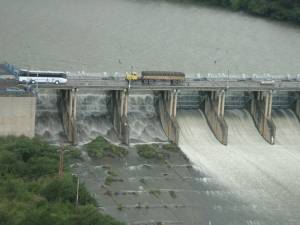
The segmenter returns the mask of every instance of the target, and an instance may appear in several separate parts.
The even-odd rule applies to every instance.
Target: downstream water
[[[298,120],[291,110],[274,110],[273,115],[274,120],[277,130],[276,141],[276,145],[270,145],[260,136],[255,127],[252,118],[246,110],[235,110],[226,110],[225,116],[229,129],[228,146],[223,146],[217,141],[207,125],[206,120],[202,112],[197,110],[183,111],[178,111],[178,121],[181,129],[179,145],[184,152],[193,163],[195,168],[217,179],[219,183],[233,192],[239,199],[252,207],[254,211],[262,213],[266,217],[264,223],[269,224],[299,224],[300,218],[300,208],[299,204],[300,198],[300,182],[298,178],[300,169],[300,143],[299,139],[300,131],[300,124]]]
[[[23,67],[30,67],[44,69],[59,69],[71,71],[85,70],[90,72],[115,71],[129,71],[132,65],[135,70],[154,69],[163,70],[176,70],[188,72],[213,73],[225,72],[238,73],[250,73],[295,74],[300,73],[299,55],[300,45],[300,28],[291,26],[284,23],[272,22],[238,13],[190,5],[166,3],[162,1],[128,0],[89,0],[85,1],[73,0],[0,0],[0,61],[7,61]]]

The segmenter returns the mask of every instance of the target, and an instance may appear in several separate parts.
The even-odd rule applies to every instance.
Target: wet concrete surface
[[[255,205],[250,205],[241,201],[238,196],[219,184],[215,179],[198,170],[194,169],[183,153],[179,152],[169,152],[169,157],[164,160],[147,160],[138,156],[135,148],[131,146],[127,157],[123,159],[112,158],[108,158],[100,160],[91,160],[83,150],[83,161],[75,163],[72,166],[74,173],[78,174],[82,182],[84,182],[89,190],[96,199],[99,205],[100,210],[128,224],[141,224],[145,225],[156,224],[184,224],[188,225],[205,224],[211,225],[216,224],[222,225],[247,224],[277,224],[264,215],[263,209],[257,209]],[[113,171],[114,177],[117,181],[113,182],[109,185],[105,185],[105,180],[108,176],[108,171]]]

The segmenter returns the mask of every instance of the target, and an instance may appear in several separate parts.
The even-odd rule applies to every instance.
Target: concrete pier
[[[228,127],[224,118],[225,98],[225,93],[224,89],[219,91],[213,91],[208,93],[205,99],[205,108],[204,110],[207,121],[210,128],[215,136],[222,144],[227,145],[228,141]]]
[[[174,91],[163,91],[158,93],[158,112],[161,122],[163,129],[169,140],[170,141],[176,144],[178,144],[179,134],[179,128],[178,124],[176,120],[177,104],[177,90],[172,90]]]
[[[71,144],[76,145],[78,140],[77,127],[76,120],[76,116],[77,96],[77,90],[75,87],[74,89],[66,90],[58,90],[58,95],[57,93],[58,101],[58,107],[60,112],[63,125],[65,132],[66,135],[68,140]]]
[[[20,136],[22,135],[30,137],[34,137],[35,133],[35,125],[36,103],[36,97],[32,96],[0,96],[0,136],[7,136],[9,135]]]
[[[257,128],[259,132],[265,140],[271,144],[275,144],[275,140],[276,128],[274,122],[273,124],[272,115],[272,91],[259,91],[255,92],[252,92],[251,102],[250,107],[250,114],[252,115],[255,125]]]
[[[294,109],[294,111],[299,120],[300,120],[300,92],[296,92],[295,95],[296,99]]]
[[[127,89],[125,89],[121,91],[117,90],[111,91],[111,100],[110,105],[108,102],[108,108],[111,113],[112,117],[112,121],[114,129],[119,138],[122,142],[124,144],[128,145],[129,143],[129,126],[127,114],[128,114],[128,98],[129,94]]]

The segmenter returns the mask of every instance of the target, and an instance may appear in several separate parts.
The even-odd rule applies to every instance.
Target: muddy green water
[[[283,23],[272,22],[238,13],[190,5],[166,3],[161,1],[125,0],[89,0],[85,1],[75,0],[0,0],[0,61],[6,61],[25,67],[30,66],[41,69],[60,69],[74,71],[80,70],[91,71],[129,71],[132,65],[136,70],[150,69],[169,70],[181,70],[187,72],[213,73],[229,71],[233,73],[250,73],[295,74],[300,73],[299,55],[300,45],[300,28]]]

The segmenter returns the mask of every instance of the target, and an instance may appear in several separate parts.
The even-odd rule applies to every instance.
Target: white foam
[[[215,138],[209,128],[202,112],[194,110],[190,111],[178,111],[178,120],[181,131],[180,136],[179,145],[183,151],[194,164],[195,168],[200,170],[215,178],[216,181],[230,190],[238,196],[244,201],[259,205],[268,209],[277,208],[282,211],[287,210],[300,213],[299,205],[300,193],[300,181],[298,178],[300,174],[300,125],[294,114],[289,110],[277,110],[273,112],[274,121],[277,126],[277,140],[274,146],[267,143],[259,134],[253,123],[251,116],[244,110],[227,110],[225,118],[229,128],[228,146],[221,145]]]

